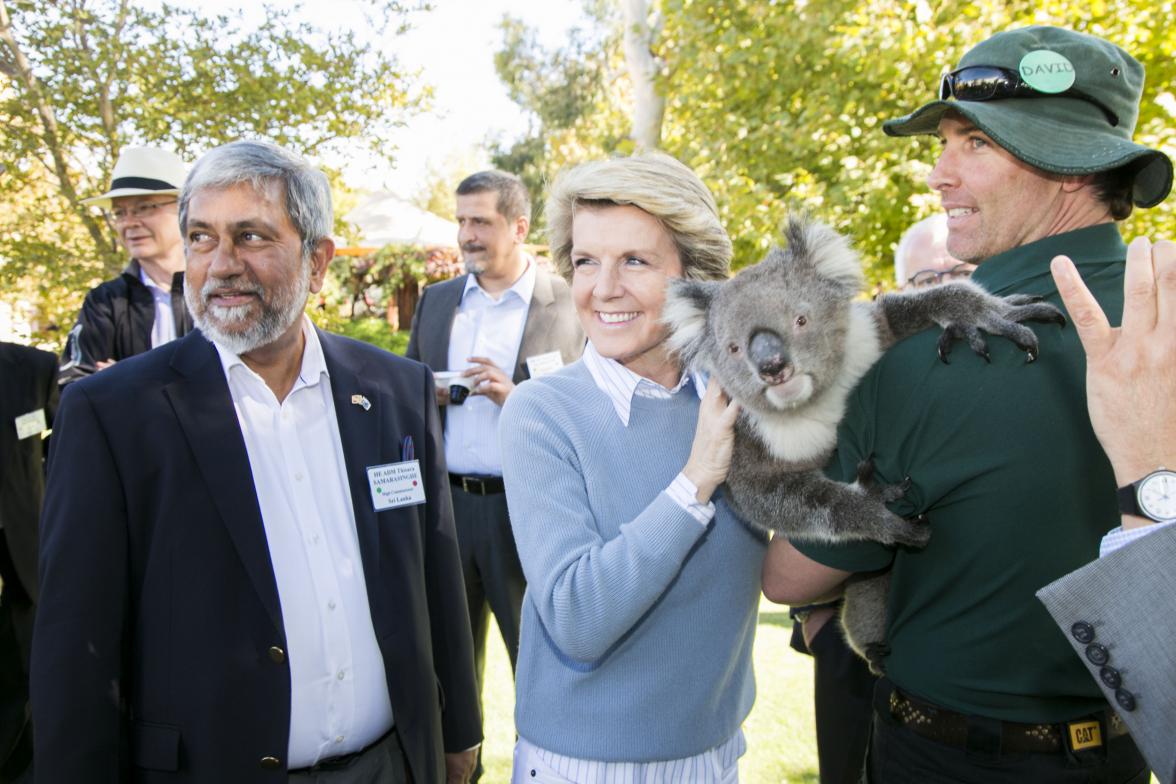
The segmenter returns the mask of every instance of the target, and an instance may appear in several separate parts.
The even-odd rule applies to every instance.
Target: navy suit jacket
[[[50,456],[47,500],[42,518],[41,595],[34,640],[32,697],[37,736],[35,765],[39,782],[284,782],[290,718],[290,677],[280,604],[247,453],[221,363],[213,345],[198,332],[71,385],[61,399]],[[424,366],[342,337],[320,332],[349,481],[373,624],[384,662],[395,721],[415,782],[444,782],[444,754],[474,747],[482,739],[470,635],[431,373]],[[425,481],[426,504],[376,512],[371,501],[365,467],[400,461],[403,437],[412,436]],[[371,408],[351,404],[354,393],[366,396]]]

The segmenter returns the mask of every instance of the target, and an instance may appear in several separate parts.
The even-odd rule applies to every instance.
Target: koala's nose
[[[760,376],[771,383],[779,383],[790,361],[785,343],[778,334],[769,330],[757,330],[752,336],[749,344],[748,355]]]

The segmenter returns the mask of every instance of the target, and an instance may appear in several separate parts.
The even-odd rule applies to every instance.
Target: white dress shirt
[[[1102,539],[1100,545],[1100,557],[1105,557],[1115,551],[1164,527],[1176,524],[1176,520],[1171,521],[1159,522],[1133,529],[1124,529],[1120,526],[1110,530]]]
[[[155,348],[177,339],[172,304],[171,290],[159,286],[140,266],[140,279],[152,294],[155,309],[154,318],[151,334],[151,347]]]
[[[292,769],[310,766],[321,759],[359,751],[389,732],[393,719],[383,660],[372,624],[354,514],[329,377],[317,334],[304,316],[305,345],[299,377],[284,401],[279,402],[264,380],[234,354],[216,343],[246,446],[281,606],[291,678],[291,712],[287,765]]]
[[[472,366],[467,360],[472,356],[487,357],[510,378],[513,374],[536,279],[535,264],[529,260],[526,271],[496,300],[482,289],[474,275],[469,275],[451,328],[447,362],[449,370],[460,371]],[[446,462],[450,472],[471,475],[502,476],[502,464],[498,436],[498,424],[501,407],[485,395],[470,395],[461,405],[447,405],[445,425]]]

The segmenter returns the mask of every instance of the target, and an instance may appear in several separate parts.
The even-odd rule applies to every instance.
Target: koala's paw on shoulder
[[[1033,331],[1024,326],[1025,322],[1054,323],[1064,327],[1067,320],[1060,309],[1036,296],[1021,294],[997,297],[965,283],[945,284],[944,291],[960,294],[959,303],[970,307],[961,308],[945,325],[937,346],[939,357],[946,365],[953,343],[957,340],[965,341],[973,351],[987,361],[991,361],[983,333],[1008,339],[1026,353],[1026,363],[1035,361],[1039,353],[1038,340]],[[978,301],[968,302],[969,297],[976,297]]]

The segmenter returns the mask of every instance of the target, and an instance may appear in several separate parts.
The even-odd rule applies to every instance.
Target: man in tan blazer
[[[461,379],[439,377],[437,399],[445,417],[445,446],[477,665],[479,695],[481,691],[489,611],[494,613],[513,667],[516,660],[521,609],[525,583],[508,517],[498,436],[498,419],[504,402],[517,384],[578,359],[585,341],[565,281],[542,268],[523,249],[530,222],[530,197],[517,176],[494,170],[475,173],[459,183],[456,193],[459,244],[467,274],[426,288],[414,314],[407,356],[425,363],[435,372],[451,371],[462,374]]]

